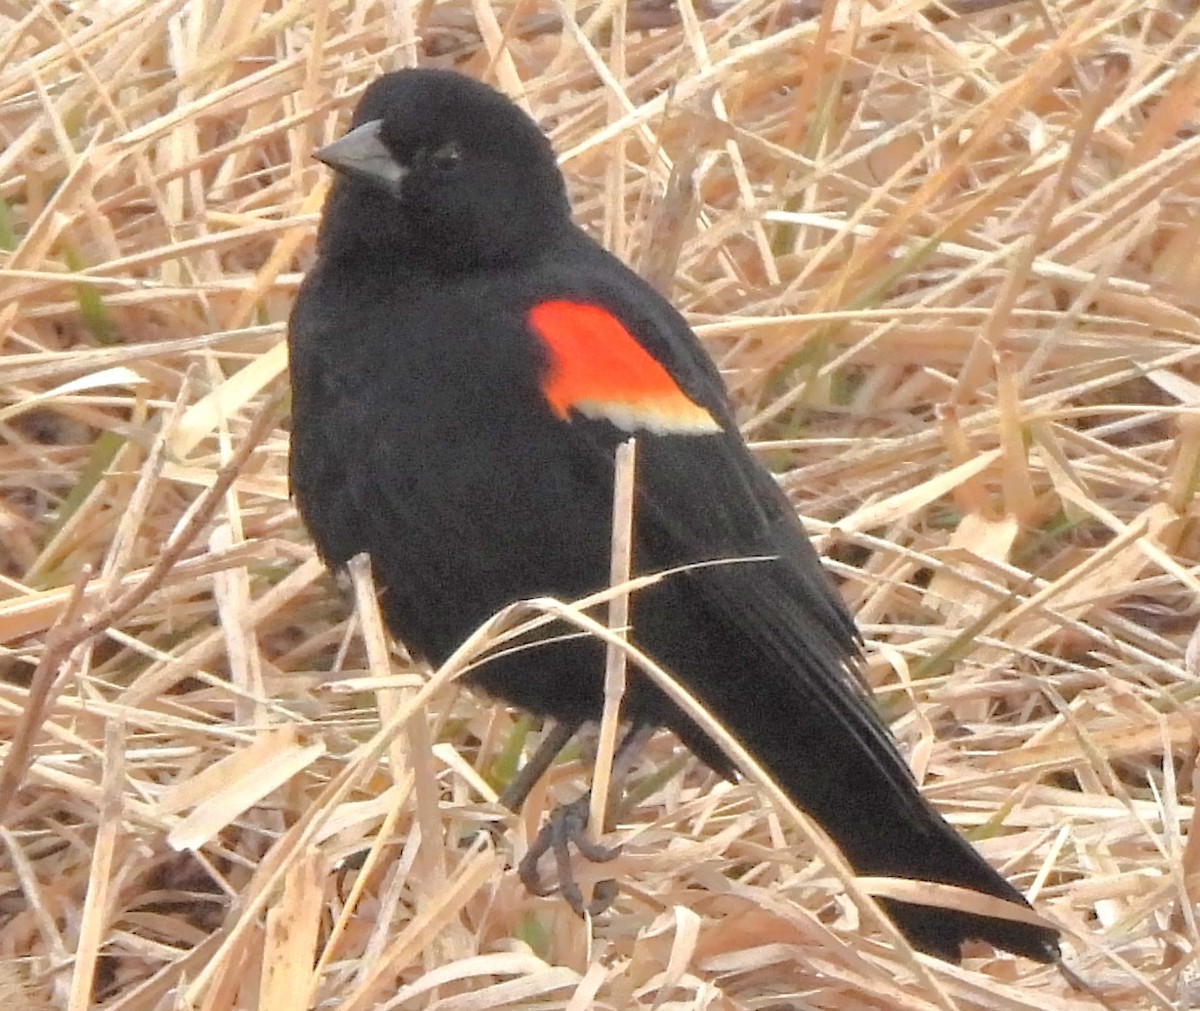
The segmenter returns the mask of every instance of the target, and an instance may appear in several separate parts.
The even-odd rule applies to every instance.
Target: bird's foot
[[[518,866],[518,876],[532,894],[545,896],[553,893],[555,886],[544,884],[538,867],[541,857],[552,850],[558,874],[558,890],[569,905],[580,916],[596,916],[605,911],[615,900],[619,890],[616,880],[607,879],[596,882],[590,902],[585,900],[571,867],[571,846],[577,849],[582,856],[593,863],[603,863],[613,860],[621,851],[621,846],[607,847],[590,840],[585,832],[589,818],[590,796],[586,794],[575,802],[557,807],[551,814]]]

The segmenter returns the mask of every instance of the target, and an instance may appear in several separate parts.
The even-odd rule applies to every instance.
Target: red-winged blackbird
[[[608,585],[614,447],[631,434],[639,436],[634,531],[634,568],[642,574],[734,557],[759,560],[691,568],[637,592],[631,601],[632,641],[682,681],[837,843],[857,873],[946,882],[1026,905],[1024,899],[924,801],[903,758],[858,684],[859,634],[782,492],[741,440],[718,372],[679,313],[659,294],[575,226],[552,148],[536,124],[506,98],[481,83],[449,71],[409,70],[385,75],[367,89],[354,115],[351,132],[316,155],[337,171],[318,235],[318,260],[303,282],[289,325],[293,408],[291,479],[299,509],[324,559],[334,567],[369,551],[389,627],[415,653],[440,664],[476,627],[505,605],[532,596],[578,599]],[[574,729],[602,712],[603,648],[592,639],[560,640],[507,653],[482,665],[470,679],[486,692]],[[1055,930],[887,899],[884,908],[915,947],[956,962],[962,941],[975,938],[1043,962],[1060,957]],[[697,726],[645,679],[632,672],[622,714],[636,730],[665,725],[716,772],[733,777],[733,764]]]

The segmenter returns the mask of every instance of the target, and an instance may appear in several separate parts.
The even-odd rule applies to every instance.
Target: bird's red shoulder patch
[[[615,315],[594,304],[562,300],[548,300],[535,305],[527,315],[532,329],[548,350],[550,365],[541,383],[542,392],[554,413],[565,421],[573,410],[586,417],[606,420],[627,432],[647,431],[656,434],[711,434],[722,430],[711,414],[686,395],[663,365],[644,349]]]

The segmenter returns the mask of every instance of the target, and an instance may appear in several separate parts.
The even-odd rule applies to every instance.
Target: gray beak
[[[372,120],[357,127],[341,138],[315,151],[312,156],[338,171],[383,185],[394,192],[408,172],[407,168],[399,163],[380,139],[382,120]]]

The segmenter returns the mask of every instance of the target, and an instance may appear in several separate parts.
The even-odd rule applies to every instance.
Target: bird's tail
[[[896,877],[959,886],[1030,908],[1026,900],[924,799],[905,767],[901,777],[885,765],[888,758],[900,763],[899,756],[882,756],[826,717],[816,713],[799,720],[780,717],[797,711],[782,701],[772,712],[742,710],[721,714],[723,722],[800,808],[821,824],[858,875]],[[952,962],[959,961],[962,942],[980,939],[998,948],[1045,963],[1059,960],[1058,934],[1054,929],[932,906],[882,898],[882,907],[915,948]],[[771,705],[764,691],[756,699],[753,709]]]

